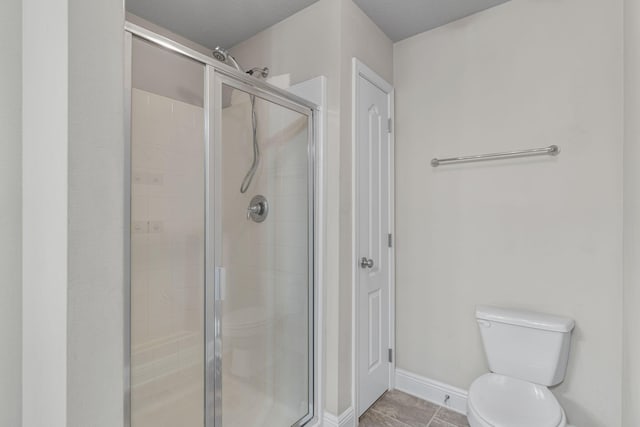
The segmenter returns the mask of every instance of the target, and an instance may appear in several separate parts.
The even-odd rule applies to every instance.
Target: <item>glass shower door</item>
[[[128,239],[130,282],[125,320],[129,329],[125,367],[125,425],[135,427],[277,427],[300,426],[313,419],[315,403],[314,301],[313,110],[281,91],[258,83],[239,72],[218,70],[217,62],[132,24],[125,37],[131,68],[124,74],[130,109],[129,220]]]
[[[130,293],[131,303],[130,403],[132,427],[204,427],[204,331],[205,211],[204,64],[134,36],[132,41],[131,110],[131,261]]]
[[[216,320],[219,326],[216,342],[217,367],[216,414],[217,425],[227,427],[291,426],[301,425],[313,416],[313,295],[311,167],[310,150],[310,113],[283,106],[279,103],[251,93],[252,89],[219,76],[217,90],[217,108],[219,120],[216,140],[216,224],[215,228],[217,277],[216,290]]]

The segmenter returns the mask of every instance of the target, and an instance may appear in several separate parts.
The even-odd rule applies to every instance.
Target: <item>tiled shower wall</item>
[[[204,383],[203,372],[204,232],[204,181],[203,108],[134,88],[132,94],[132,235],[131,239],[132,367],[132,412],[134,426],[202,426]]]

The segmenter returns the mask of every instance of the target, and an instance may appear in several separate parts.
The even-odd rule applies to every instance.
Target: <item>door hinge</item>
[[[392,118],[388,118],[388,133],[392,133],[393,129],[393,125]]]
[[[388,359],[389,363],[392,363],[393,361],[393,351],[392,349],[388,349]]]
[[[391,233],[389,233],[388,236],[388,247],[391,248],[393,244],[393,238]]]

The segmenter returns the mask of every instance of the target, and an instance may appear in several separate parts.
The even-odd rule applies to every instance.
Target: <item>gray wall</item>
[[[0,216],[0,271],[2,275],[0,290],[0,341],[3,349],[0,354],[0,426],[19,426],[21,422],[21,289],[21,89],[21,39],[22,4],[21,0],[3,0],[0,4],[0,80],[0,205],[2,209]]]
[[[68,230],[67,417],[69,427],[111,427],[123,424],[123,262],[124,193],[123,31],[124,13],[122,1],[69,0],[69,121]]]

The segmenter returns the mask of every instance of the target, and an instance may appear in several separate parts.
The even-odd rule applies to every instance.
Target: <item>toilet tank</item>
[[[489,367],[492,372],[547,386],[553,386],[563,381],[565,374],[569,354],[571,335],[575,322],[571,319],[563,317],[526,311],[501,308],[489,306],[477,306],[476,315]]]

